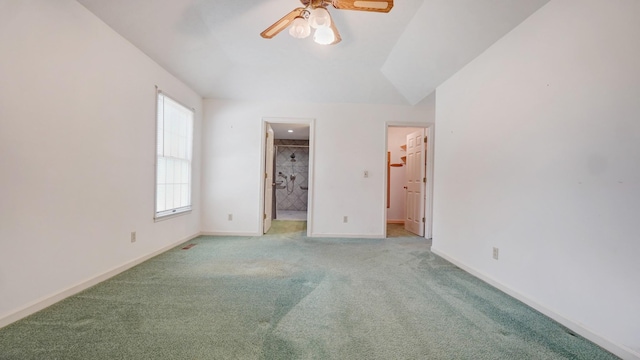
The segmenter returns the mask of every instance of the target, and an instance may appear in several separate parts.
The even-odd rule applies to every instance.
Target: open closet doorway
[[[263,118],[264,146],[263,152],[264,178],[261,195],[263,208],[262,234],[267,233],[273,224],[280,224],[284,221],[304,222],[308,236],[311,232],[311,226],[313,158],[313,119],[295,119]]]
[[[432,235],[433,149],[433,125],[427,124],[416,124],[388,123],[386,131],[386,167],[387,171],[386,186],[385,232],[388,237],[411,236],[418,236],[430,239]]]

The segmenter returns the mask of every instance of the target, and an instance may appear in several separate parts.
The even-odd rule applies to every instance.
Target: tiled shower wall
[[[275,197],[276,209],[281,210],[307,211],[308,190],[308,185],[309,163],[309,144],[308,140],[279,140],[275,139],[276,151],[275,156],[276,162],[275,166],[274,181],[277,183],[282,181],[281,185],[276,185]],[[284,178],[277,176],[281,171],[289,179],[288,190],[286,187],[287,183]],[[291,173],[296,175],[295,181],[290,180]],[[295,154],[295,162],[291,161],[291,154]],[[296,147],[290,147],[286,145],[296,145]]]

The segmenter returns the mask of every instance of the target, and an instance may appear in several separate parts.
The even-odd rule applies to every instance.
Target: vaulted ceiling
[[[297,0],[77,0],[146,54],[205,98],[295,102],[417,104],[449,77],[550,0],[395,0],[394,7],[389,14],[329,9],[343,39],[339,44],[327,46],[317,44],[311,39],[294,39],[285,31],[267,41],[258,34],[301,3]]]

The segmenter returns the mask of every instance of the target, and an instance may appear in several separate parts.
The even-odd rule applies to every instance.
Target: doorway
[[[308,206],[308,180],[309,158],[309,141],[302,139],[284,139],[274,138],[274,145],[275,149],[274,158],[274,177],[273,216],[273,220],[294,221],[307,220]]]
[[[272,118],[263,118],[264,143],[263,150],[263,162],[264,172],[261,196],[261,202],[263,210],[262,233],[267,233],[273,224],[289,221],[303,222],[308,236],[311,232],[311,227],[313,196],[313,137],[314,119]]]
[[[385,162],[387,173],[385,184],[386,192],[384,229],[387,237],[412,236],[419,236],[430,240],[432,236],[433,150],[433,124],[399,123],[388,122],[386,129],[386,153]]]

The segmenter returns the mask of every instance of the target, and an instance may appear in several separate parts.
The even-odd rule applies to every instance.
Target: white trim
[[[314,233],[308,237],[319,238],[343,238],[366,239],[382,239],[386,238],[386,234],[381,234],[377,235],[373,234],[345,234],[325,233]]]
[[[307,203],[307,237],[312,237],[313,229],[314,190],[315,148],[315,118],[291,118],[269,117],[263,117],[261,129],[261,153],[260,158],[261,160],[260,173],[259,172],[261,188],[260,187],[259,207],[258,236],[264,235],[264,223],[263,219],[264,205],[265,174],[266,138],[262,134],[266,134],[266,128],[267,124],[302,124],[309,125],[309,155]]]
[[[193,210],[191,206],[188,208],[183,208],[183,210],[179,211],[175,210],[172,212],[162,215],[158,215],[157,213],[154,218],[154,222],[158,222],[170,219],[176,217],[192,213]]]
[[[244,232],[222,231],[214,231],[212,232],[201,232],[200,235],[203,236],[239,236],[237,237],[244,236],[260,236],[263,234],[259,232]]]
[[[426,170],[427,184],[426,188],[428,201],[425,204],[425,216],[428,220],[425,226],[425,239],[432,239],[433,233],[433,215],[434,181],[434,168],[435,136],[435,124],[432,124],[426,128],[428,141],[427,146],[427,163]]]
[[[387,219],[386,222],[388,224],[404,224],[405,222],[405,220],[403,219]]]
[[[4,327],[46,308],[60,301],[76,294],[113,277],[139,264],[178,246],[183,243],[200,236],[200,232],[173,243],[151,253],[132,260],[96,276],[71,286],[66,289],[34,301],[11,313],[0,317],[0,328]]]
[[[632,349],[623,345],[617,344],[578,323],[566,318],[552,310],[520,293],[497,281],[485,274],[442,252],[437,249],[432,248],[431,252],[441,257],[465,271],[512,297],[520,301],[550,318],[554,320],[590,341],[602,347],[623,359],[630,359],[640,360],[640,354]]]

